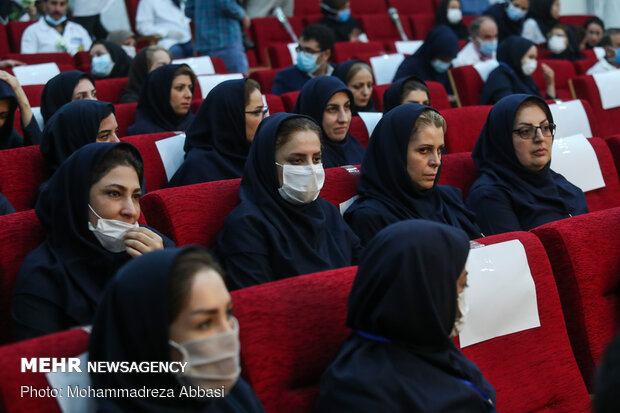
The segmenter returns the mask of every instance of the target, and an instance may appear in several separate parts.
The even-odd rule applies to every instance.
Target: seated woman
[[[201,105],[192,123],[186,132],[185,147],[185,160],[171,179],[169,185],[171,187],[228,179],[241,178],[254,134],[259,124],[269,112],[264,105],[259,84],[251,79],[237,79],[222,82],[211,90]]]
[[[67,103],[72,101],[84,99],[91,100],[97,100],[94,78],[89,74],[75,70],[62,72],[51,79],[46,83],[41,95],[41,114],[45,123],[62,106]]]
[[[118,126],[115,116],[114,104],[90,100],[81,100],[68,103],[59,109],[46,124],[43,131],[40,150],[45,162],[52,172],[56,171],[69,156],[78,149],[90,143],[97,142],[108,142],[115,143],[119,142],[117,134]]]
[[[91,59],[91,73],[98,79],[119,78],[128,76],[132,58],[128,56],[121,46],[106,40],[96,40],[92,45],[89,52]]]
[[[277,113],[263,120],[258,129],[250,150],[239,192],[241,203],[227,216],[224,228],[217,237],[216,253],[228,275],[227,284],[231,290],[299,275],[348,266],[356,264],[359,252],[359,240],[348,227],[335,206],[318,196],[323,184],[325,175],[321,161],[321,128],[309,117],[284,113]]]
[[[128,134],[133,135],[172,131],[186,131],[193,119],[193,115],[190,111],[194,88],[196,81],[196,76],[187,64],[171,64],[160,67],[149,74],[142,88],[137,108],[135,123],[128,128]]]
[[[360,112],[374,112],[375,108],[372,100],[373,84],[374,84],[372,68],[366,63],[360,60],[354,59],[338,64],[332,75],[339,78],[347,87],[352,93],[354,98],[351,108],[354,117]]]
[[[461,0],[442,0],[435,12],[435,25],[445,25],[454,31],[459,40],[465,40],[469,38],[469,31],[467,27],[463,22],[462,18],[463,16],[461,4]]]
[[[585,56],[581,53],[578,42],[572,29],[562,24],[556,24],[547,35],[547,46],[551,54],[546,58],[551,59],[557,59],[574,61],[585,59]]]
[[[452,95],[452,90],[447,72],[451,65],[452,60],[457,56],[459,49],[458,38],[450,28],[444,25],[433,27],[425,37],[423,45],[412,55],[405,58],[398,68],[394,77],[393,82],[406,77],[417,76],[426,81],[436,81],[441,83],[444,87],[449,95]]]
[[[364,153],[364,149],[360,142],[349,133],[352,115],[351,106],[354,99],[352,93],[341,80],[332,76],[320,76],[313,78],[306,83],[299,94],[293,112],[309,116],[321,126],[322,134],[322,163],[324,168],[336,167],[346,165],[357,165],[361,163]]]
[[[499,45],[497,55],[499,66],[490,73],[482,89],[479,104],[484,105],[490,105],[494,104],[504,97],[513,94],[525,94],[541,96],[539,89],[531,76],[537,68],[537,61],[538,53],[536,45],[530,41],[518,36],[511,36]],[[554,72],[549,66],[543,63],[541,67],[547,84],[547,97],[552,99],[556,98]]]
[[[559,18],[560,8],[559,0],[533,0],[530,5],[526,20],[524,21],[521,36],[537,45],[543,44],[547,41],[546,34],[556,25],[560,23],[558,19]]]
[[[317,412],[356,412],[360,411],[379,412],[495,412],[495,391],[475,364],[467,359],[450,338],[459,334],[464,324],[463,316],[468,312],[463,292],[467,285],[467,272],[464,267],[470,249],[467,234],[461,230],[444,224],[420,220],[407,220],[389,226],[378,233],[365,250],[349,295],[346,324],[352,331],[321,378]]]
[[[156,45],[151,45],[138,52],[131,63],[128,76],[129,80],[127,85],[122,91],[119,99],[119,103],[129,103],[138,102],[141,89],[147,77],[147,75],[157,68],[172,63],[172,58],[170,52],[164,47]]]
[[[422,105],[431,106],[430,93],[426,83],[422,80],[415,76],[409,76],[394,82],[384,91],[383,98],[383,112],[384,114],[388,112],[392,109],[402,104],[411,103],[417,103]]]
[[[603,21],[598,17],[594,16],[589,19],[584,23],[585,35],[585,43],[584,45],[585,49],[592,49],[595,47],[599,47],[605,30],[605,25]]]
[[[325,16],[315,23],[330,28],[334,35],[334,41],[339,42],[352,42],[363,41],[363,39],[367,39],[360,24],[357,19],[351,17],[350,0],[321,0],[320,5],[321,13]]]
[[[588,212],[584,192],[550,169],[553,137],[555,128],[551,111],[543,99],[534,96],[520,94],[505,97],[492,108],[472,153],[472,157],[480,174],[468,194],[467,204],[475,213],[482,230],[486,235],[515,231],[526,231],[549,222]]]
[[[520,36],[522,32],[525,19],[530,6],[530,0],[511,0],[506,2],[496,3],[490,6],[483,14],[492,17],[498,25],[498,39],[500,43],[511,36]]]
[[[440,176],[446,124],[444,119],[435,109],[417,104],[404,104],[388,112],[377,125],[369,142],[362,166],[358,189],[359,198],[348,208],[344,215],[346,221],[360,239],[362,245],[366,245],[382,228],[399,221],[416,218],[442,222],[465,230],[471,239],[483,236],[474,221],[474,216],[463,204],[461,191],[457,188],[437,184]]]
[[[175,397],[148,398],[109,397],[96,399],[100,411],[130,412],[264,412],[260,402],[252,389],[240,376],[240,360],[239,325],[233,314],[233,303],[222,278],[222,272],[218,265],[206,251],[197,246],[154,252],[131,261],[120,269],[103,295],[94,319],[89,345],[89,361],[100,362],[126,361],[131,362],[188,362],[187,368],[181,374],[165,373],[155,374],[91,373],[92,386],[97,389],[165,389]],[[187,397],[189,390],[201,390],[212,397]]]
[[[33,115],[28,99],[17,78],[0,69],[0,150],[14,148],[39,144],[41,139],[41,132],[36,120]],[[21,122],[21,128],[23,132],[23,138],[14,128],[14,124],[15,114],[18,106],[20,110]]]
[[[63,163],[40,193],[35,209],[37,216],[47,233],[45,241],[25,258],[18,274],[11,304],[11,312],[14,324],[15,339],[25,339],[91,323],[103,290],[118,268],[133,257],[166,247],[173,246],[172,242],[153,230],[139,225],[141,188],[143,177],[143,163],[139,151],[129,143],[104,143],[86,145],[78,150]]]

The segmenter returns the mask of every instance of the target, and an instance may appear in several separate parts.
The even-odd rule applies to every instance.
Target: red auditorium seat
[[[26,85],[22,86],[23,89],[29,102],[31,107],[39,107],[40,105],[42,92],[45,86],[44,84],[39,84],[37,85]]]
[[[320,6],[320,0],[294,0],[294,15],[296,16],[317,15],[321,15]]]
[[[284,105],[286,112],[292,112],[298,97],[300,93],[300,91],[292,91],[294,92],[289,92],[285,93],[280,96]]]
[[[575,68],[576,74],[580,76],[585,75],[589,69],[597,63],[598,63],[598,59],[594,58],[587,58],[589,59],[582,60],[578,60],[573,62]]]
[[[605,142],[606,142],[612,154],[616,168],[620,176],[620,135],[613,135],[605,138]]]
[[[392,84],[386,84],[382,85],[374,85],[373,88],[372,95],[372,99],[374,103],[376,111],[381,112],[383,111],[383,97],[385,90]]]
[[[411,30],[413,35],[413,39],[422,40],[424,39],[430,30],[434,27],[435,23],[435,19],[433,14],[420,14],[418,15],[412,15],[408,17],[409,22],[411,26]]]
[[[355,17],[365,15],[374,15],[383,14],[387,15],[387,6],[384,0],[355,0],[350,3],[351,10],[351,14]]]
[[[132,103],[118,104],[114,104],[115,110],[115,115],[118,125],[118,136],[123,137],[127,136],[128,132],[128,127],[135,123],[136,116],[137,102]]]
[[[577,363],[586,382],[591,388],[594,369],[605,347],[619,327],[617,289],[620,272],[620,230],[620,208],[615,208],[552,222],[531,231],[540,238],[548,254],[553,270],[563,308],[565,321]]]
[[[125,3],[129,20],[131,26],[132,32],[137,33],[135,22],[136,20],[136,16],[139,0],[125,0]]]
[[[121,78],[101,79],[95,81],[95,87],[97,91],[97,96],[98,100],[115,104],[117,104],[119,100],[121,94],[123,90],[127,84],[129,79],[126,77]]]
[[[134,145],[140,152],[142,156],[144,164],[144,172],[145,186],[147,191],[154,191],[165,187],[168,183],[164,166],[155,142],[175,135],[175,132],[162,132],[150,134],[138,135],[122,138],[122,141],[128,142]]]
[[[438,184],[443,185],[447,185],[459,188],[461,191],[464,199],[465,199],[471,187],[477,178],[478,173],[470,152],[461,152],[459,153],[451,153],[442,156],[442,168]]]
[[[0,345],[6,344],[12,340],[12,321],[10,313],[10,306],[13,288],[20,267],[26,255],[36,248],[45,239],[45,233],[33,209],[0,217],[0,247],[1,251],[0,256]]]
[[[400,41],[401,37],[396,27],[386,12],[382,14],[370,15],[361,16],[359,20],[370,41],[382,42],[386,47],[394,47],[394,41]],[[406,33],[409,39],[412,39],[412,35],[409,24],[407,24],[407,20],[401,17],[401,22]]]
[[[34,208],[38,194],[38,190],[41,184],[50,177],[51,173],[47,167],[41,154],[38,146],[30,146],[21,148],[2,150],[0,152],[0,191],[10,202],[16,211],[22,211]]]
[[[459,67],[451,68],[448,73],[458,107],[465,106],[477,105],[479,104],[481,92],[484,82],[473,66],[461,66]]]
[[[359,141],[365,149],[367,147],[370,137],[366,126],[362,119],[358,116],[353,116],[351,122],[350,126],[349,133]]]
[[[267,49],[267,55],[268,53],[270,63],[272,68],[284,68],[293,65],[290,52],[288,48],[287,43],[277,43],[270,45]]]
[[[287,32],[275,17],[265,17],[263,18],[253,18],[251,28],[252,36],[256,44],[256,48],[259,52],[258,59],[260,64],[267,65],[269,62],[267,52],[267,48],[273,44],[282,43],[286,44],[293,41]],[[295,34],[299,36],[303,28],[302,17],[290,17],[288,20]]]
[[[544,59],[540,59],[538,67],[532,76],[539,89],[544,96],[546,92],[547,84],[543,74],[541,64],[544,63],[551,67],[555,74],[556,95],[559,99],[568,100],[572,100],[572,93],[569,86],[569,79],[576,76],[575,68],[572,62],[568,60]]]
[[[272,114],[280,112],[284,112],[286,111],[283,103],[280,97],[280,96],[269,94],[265,94],[265,98],[268,106],[270,114]]]
[[[357,187],[360,175],[359,165],[353,165],[349,166],[344,166],[325,169],[326,176],[324,185],[320,193],[320,197],[334,204],[337,208],[342,203],[357,195]]]
[[[561,15],[563,16],[559,16],[559,19],[562,24],[569,25],[573,25],[581,27],[583,27],[586,21],[591,18],[596,16],[592,15]]]
[[[46,357],[75,357],[87,351],[89,335],[82,329],[76,328],[54,334],[20,342],[0,348],[0,362],[4,368],[0,370],[0,398],[2,402],[0,410],[9,413],[29,412],[34,413],[61,413],[60,407],[54,397],[21,397],[21,386],[31,386],[35,389],[46,389],[49,384],[45,373],[21,373],[21,358]],[[65,391],[63,396],[67,396]]]
[[[280,69],[267,69],[263,70],[258,70],[251,73],[248,77],[256,81],[260,84],[262,93],[271,93],[272,88],[275,76]]]
[[[602,210],[611,208],[620,207],[620,183],[615,165],[614,160],[609,148],[603,139],[599,138],[588,138],[596,154],[606,186],[602,188],[591,191],[585,193],[589,212]]]
[[[360,59],[360,56],[370,54],[376,56],[385,52],[382,43],[378,42],[335,42],[334,49],[333,61],[340,63],[352,59]]]
[[[225,63],[222,58],[216,57],[211,57],[211,60],[216,74],[227,74],[228,72]]]
[[[467,152],[471,152],[486,121],[489,112],[492,106],[488,105],[482,106],[468,106],[441,110],[442,115],[446,121],[447,127],[445,137],[445,143],[448,153]]]
[[[53,62],[56,63],[60,71],[76,70],[74,58],[68,53],[46,53],[28,54],[12,53],[5,56],[5,58],[21,61],[27,64],[37,64]]]
[[[418,0],[414,1],[408,0],[388,0],[389,7],[393,7],[397,9],[400,16],[406,15],[417,14],[434,14],[435,10],[434,0]]]
[[[73,57],[75,64],[75,65],[77,69],[85,72],[90,73],[91,69],[91,61],[90,56],[88,51],[81,51],[76,53]]]
[[[587,75],[585,76],[578,76],[568,80],[574,93],[574,97],[588,101],[593,111],[595,121],[598,125],[599,134],[603,137],[615,134],[620,133],[620,126],[617,124],[620,117],[620,107],[605,110],[602,107],[600,95],[597,87],[592,76]]]
[[[0,56],[4,56],[9,53],[11,52],[9,45],[9,39],[6,27],[4,24],[0,25]]]
[[[14,21],[9,22],[7,26],[6,26],[10,43],[10,47],[13,53],[21,53],[21,38],[26,28],[30,25],[37,22],[33,20],[33,21],[22,22]]]

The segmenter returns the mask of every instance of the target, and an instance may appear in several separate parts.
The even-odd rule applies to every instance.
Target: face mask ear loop
[[[90,204],[88,204],[88,206],[93,213],[98,219],[102,219],[100,215],[94,210]]]

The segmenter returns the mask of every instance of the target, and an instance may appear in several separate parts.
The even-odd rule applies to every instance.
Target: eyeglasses
[[[268,106],[264,106],[263,109],[261,109],[253,111],[245,111],[246,114],[251,114],[257,116],[262,115],[262,119],[264,119],[267,114],[269,110]]]
[[[530,125],[524,126],[518,129],[513,130],[512,132],[517,134],[521,139],[526,140],[532,140],[536,137],[537,129],[540,129],[543,137],[553,137],[556,129],[556,124],[550,123],[545,125],[539,126]]]
[[[315,50],[308,48],[302,48],[302,47],[298,45],[295,50],[296,50],[297,53],[303,52],[311,54],[319,54],[324,52],[320,50]]]

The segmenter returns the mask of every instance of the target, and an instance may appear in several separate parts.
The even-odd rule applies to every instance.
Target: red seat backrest
[[[584,60],[578,60],[573,62],[575,68],[576,74],[580,76],[585,75],[589,69],[597,63],[598,63],[598,59],[594,58],[587,58]]]
[[[11,51],[10,49],[8,33],[5,25],[0,25],[0,56],[3,57]]]
[[[286,112],[293,112],[294,107],[298,97],[300,93],[300,91],[291,91],[293,92],[288,92],[283,94],[280,96],[284,105]]]
[[[151,191],[157,190],[165,187],[168,182],[164,166],[155,142],[175,135],[175,132],[162,132],[150,134],[138,135],[122,138],[122,141],[128,142],[134,145],[140,152],[142,156],[144,164],[144,175],[146,190]]]
[[[349,133],[359,141],[365,149],[367,147],[370,137],[366,126],[362,119],[358,116],[351,117],[352,118],[349,130]]]
[[[267,50],[271,65],[272,68],[284,68],[292,65],[293,64],[289,50],[287,45],[288,43],[283,42],[281,43],[273,43],[269,46]]]
[[[118,125],[118,137],[124,137],[128,135],[128,127],[134,124],[136,119],[137,102],[133,102],[133,103],[115,104],[115,115]]]
[[[77,69],[85,72],[90,73],[91,69],[91,62],[90,55],[88,51],[80,51],[73,55],[74,62]]]
[[[540,327],[526,330],[496,338],[466,347],[462,351],[467,358],[476,363],[486,378],[495,388],[497,395],[497,411],[506,412],[589,412],[590,399],[583,380],[578,371],[577,364],[571,350],[558,293],[549,261],[541,242],[532,234],[524,232],[514,232],[482,238],[477,241],[487,245],[518,239],[524,247],[532,276],[535,285]]]
[[[392,84],[386,84],[382,85],[373,85],[372,99],[374,103],[375,107],[377,111],[382,112],[383,110],[383,97],[385,90]]]
[[[31,107],[40,107],[41,101],[41,95],[44,88],[46,84],[39,84],[37,85],[26,85],[22,86],[22,90],[23,89],[29,102]],[[18,126],[17,124],[13,126]]]
[[[578,76],[570,79],[576,98],[583,99],[589,102],[593,110],[594,115],[599,127],[599,132],[602,137],[609,136],[615,134],[620,133],[620,126],[617,121],[620,117],[620,107],[608,109],[603,109],[599,92],[592,76],[587,75],[585,76]]]
[[[356,0],[351,3],[351,14],[354,16],[368,15],[383,14],[387,15],[387,6],[385,0]]]
[[[548,254],[559,291],[567,327],[574,353],[582,374],[587,384],[591,385],[595,366],[600,359],[604,349],[619,327],[617,286],[620,279],[620,233],[617,229],[620,225],[620,208],[607,209],[550,223],[532,230],[541,240]]]
[[[82,328],[77,328],[24,341],[6,346],[0,347],[0,362],[3,367],[0,371],[0,394],[2,401],[1,410],[7,413],[29,412],[36,413],[61,413],[60,407],[54,397],[21,397],[21,385],[39,389],[51,388],[45,373],[21,372],[21,358],[54,357],[58,358],[67,357],[75,357],[87,351],[89,335]],[[62,394],[67,397],[66,391]],[[83,365],[81,370],[85,371]]]
[[[402,39],[396,27],[386,12],[385,13],[372,15],[365,15],[360,17],[359,19],[369,40],[383,43],[385,45],[391,45],[393,48],[393,42]],[[410,27],[407,23],[406,19],[401,18],[401,22],[407,36],[411,39],[412,35]]]
[[[613,157],[616,168],[620,176],[620,135],[613,135],[606,138],[605,137],[605,141],[608,146]]]
[[[287,32],[275,17],[252,18],[251,33],[256,44],[256,48],[259,52],[258,57],[259,62],[266,66],[269,62],[267,52],[267,48],[274,43],[288,43],[293,41]],[[289,17],[288,20],[295,34],[299,36],[303,27],[302,17]]]
[[[127,84],[129,79],[126,77],[122,78],[101,79],[95,81],[95,87],[97,91],[97,96],[98,100],[115,104],[117,104],[119,100],[121,93]]]
[[[28,26],[37,22],[33,20],[25,22],[13,21],[9,22],[7,26],[6,26],[10,43],[11,50],[15,53],[21,53],[21,38],[25,30]]]
[[[295,16],[315,15],[320,14],[320,0],[294,0],[294,12]]]
[[[359,165],[355,166],[345,166],[325,169],[325,183],[320,193],[320,197],[330,202],[339,208],[340,204],[348,200],[357,194],[357,187],[360,175]]]
[[[262,93],[271,93],[272,88],[275,76],[280,69],[266,69],[264,70],[258,70],[250,73],[249,77],[256,81],[260,84]]]
[[[418,0],[414,1],[408,0],[388,0],[389,7],[393,7],[397,9],[400,16],[404,15],[413,14],[433,14],[435,10],[434,0]]]
[[[227,74],[228,72],[225,63],[223,59],[219,57],[210,57],[216,74]]]
[[[448,153],[467,152],[471,152],[486,121],[489,112],[492,106],[488,105],[479,105],[477,106],[468,106],[441,110],[441,114],[446,121],[447,127],[445,137],[445,143]]]
[[[540,59],[539,64],[536,71],[533,75],[533,77],[543,95],[545,94],[547,84],[542,73],[541,63],[548,64],[554,72],[554,74],[556,89],[558,99],[569,100],[573,99],[569,84],[569,79],[578,75],[575,70],[575,67],[572,62],[568,60],[548,59]]]
[[[449,69],[449,76],[451,83],[457,102],[458,106],[465,106],[478,105],[480,100],[481,93],[484,82],[473,66],[461,66]]]
[[[25,257],[29,253],[42,243],[45,237],[45,233],[33,209],[31,210],[0,216],[0,260],[0,345],[10,342],[12,338],[12,319],[10,313],[10,305],[14,286],[18,272]]]
[[[559,17],[559,19],[562,24],[569,25],[573,25],[583,27],[586,21],[591,18],[596,16],[590,15],[563,15]]]
[[[50,177],[51,173],[44,161],[38,146],[29,146],[20,148],[10,149],[0,151],[0,191],[9,201],[16,211],[22,211],[34,208],[38,194],[39,186]]]
[[[20,61],[30,65],[35,64],[48,63],[52,62],[56,63],[61,72],[76,69],[75,61],[71,55],[67,53],[44,53],[28,54],[13,53],[6,55],[6,59],[12,59]]]
[[[375,55],[379,55],[384,52],[384,48],[382,42],[336,42],[334,46],[334,52],[333,59],[337,64],[352,59],[359,59],[361,54],[373,53]]]
[[[429,90],[432,107],[438,110],[441,110],[451,108],[451,106],[448,95],[444,87],[441,83],[434,81],[426,81],[427,86]]]
[[[135,21],[136,23],[136,16],[139,0],[125,0],[125,3],[129,20],[131,27],[132,31],[137,34],[136,26]]]
[[[603,139],[599,138],[588,138],[596,154],[605,183],[605,187],[587,192],[585,193],[589,212],[591,212],[616,207],[620,207],[620,182],[618,178],[618,173],[615,166],[614,160],[609,148]]]
[[[240,326],[241,353],[244,364],[243,375],[252,386],[267,411],[272,413],[313,412],[318,394],[319,378],[331,361],[349,332],[345,324],[347,309],[347,299],[356,271],[356,266],[340,269],[299,276],[238,290],[231,293],[235,306],[235,314]]]
[[[269,94],[265,94],[265,98],[268,106],[270,114],[281,112],[285,112],[286,111],[284,105],[280,96]]]
[[[411,27],[411,31],[413,35],[412,39],[423,40],[428,33],[435,25],[435,21],[434,14],[418,14],[416,15],[412,15],[408,17],[409,23]],[[402,24],[405,25],[405,23]]]
[[[472,185],[478,177],[478,173],[470,152],[461,152],[459,153],[450,153],[442,156],[442,168],[438,184],[443,185],[447,185],[459,188],[461,191],[464,199],[465,199]]]

